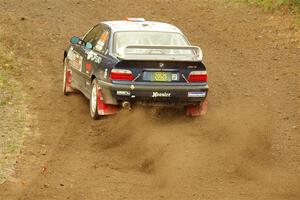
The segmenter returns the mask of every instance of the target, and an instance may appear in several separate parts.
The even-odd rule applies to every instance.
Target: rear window
[[[180,55],[187,54],[192,54],[194,53],[190,50],[155,49],[146,49],[134,48],[126,49],[127,46],[134,46],[134,45],[138,46],[142,45],[147,46],[189,46],[189,44],[183,35],[178,33],[166,32],[153,32],[147,31],[148,32],[139,31],[141,32],[134,31],[136,32],[116,32],[114,38],[114,50],[116,54],[121,55],[125,53],[124,50],[128,54],[160,54],[164,55],[165,54],[171,55],[182,54]]]

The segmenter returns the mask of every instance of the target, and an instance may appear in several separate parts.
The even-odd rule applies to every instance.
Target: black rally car
[[[66,49],[64,53],[64,72],[63,91],[65,95],[71,93],[74,89],[82,92],[90,101],[90,113],[92,118],[95,119],[102,115],[108,115],[116,113],[122,107],[129,108],[136,103],[156,105],[181,106],[186,109],[186,113],[192,116],[198,116],[206,113],[207,107],[207,96],[208,88],[206,68],[202,62],[202,50],[198,47],[192,46],[187,39],[179,29],[172,25],[164,23],[147,21],[141,18],[133,18],[122,21],[113,21],[103,22],[90,29],[86,35],[81,38],[77,37],[71,37],[71,43]]]

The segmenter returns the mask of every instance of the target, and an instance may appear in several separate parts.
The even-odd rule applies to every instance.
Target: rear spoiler
[[[121,53],[123,54],[117,54],[117,57],[121,59],[128,60],[158,60],[177,61],[202,61],[203,57],[203,54],[201,48],[196,46],[179,46],[159,45],[130,45],[125,47],[123,52]],[[140,54],[126,53],[127,48],[128,49],[138,49],[159,50],[189,50],[193,51],[193,54],[189,55],[190,54],[183,55],[185,54],[170,55],[172,54]]]

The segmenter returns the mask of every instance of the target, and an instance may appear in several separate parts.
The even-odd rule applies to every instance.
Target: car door
[[[86,95],[85,87],[86,79],[90,77],[86,76],[84,65],[85,66],[84,60],[85,60],[87,53],[85,53],[89,50],[86,46],[87,42],[91,42],[96,35],[99,30],[98,26],[94,26],[84,37],[82,43],[77,45],[73,46],[71,50],[73,59],[72,59],[71,63],[72,71],[72,77],[74,80],[72,81],[73,87],[79,89],[82,93]]]
[[[82,64],[83,58],[80,54],[80,48],[79,46],[81,45],[74,45],[72,46],[71,46],[68,52],[68,55],[69,63],[72,73],[72,81],[71,83],[72,87],[80,90],[82,89],[81,86],[81,78],[80,74],[82,70]]]
[[[96,77],[101,72],[99,71],[103,71],[106,61],[106,56],[108,48],[109,34],[109,30],[102,24],[101,24],[96,27],[95,35],[91,38],[88,40],[83,40],[86,42],[90,42],[92,45],[92,49],[86,49],[88,48],[83,49],[83,53],[85,54],[83,57],[83,64],[82,71],[83,69],[83,74],[85,74],[86,79],[85,77],[84,89],[86,93],[86,97],[87,95],[88,97],[91,90],[91,79],[90,79],[94,73],[97,73]]]

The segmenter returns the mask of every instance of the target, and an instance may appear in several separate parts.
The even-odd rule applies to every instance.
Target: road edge
[[[16,163],[18,163],[19,156],[21,152],[22,147],[25,136],[30,132],[30,121],[31,121],[27,107],[28,103],[28,98],[23,89],[22,88],[22,83],[15,78],[15,73],[17,73],[17,67],[20,67],[16,60],[13,52],[7,50],[0,42],[0,112],[0,173],[0,185],[2,184],[12,176],[15,171]]]

